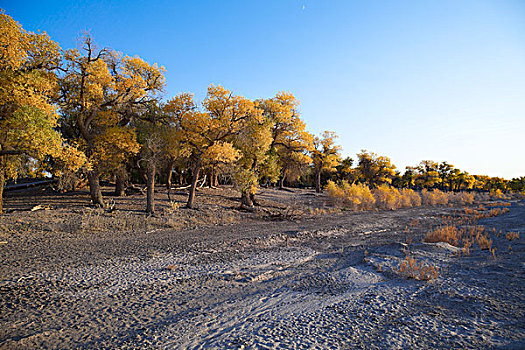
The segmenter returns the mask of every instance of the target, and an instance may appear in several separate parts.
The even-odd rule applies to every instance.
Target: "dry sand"
[[[90,348],[135,349],[140,348],[211,349],[333,349],[488,348],[525,349],[525,287],[524,270],[525,202],[514,201],[508,214],[480,221],[487,227],[506,232],[521,231],[520,239],[512,241],[493,235],[496,257],[476,247],[472,248],[470,256],[458,258],[454,247],[444,243],[432,244],[419,243],[429,226],[439,223],[439,216],[452,213],[452,208],[420,208],[364,213],[343,212],[311,217],[289,215],[289,220],[253,219],[254,214],[235,214],[236,224],[228,225],[210,219],[212,226],[197,225],[195,229],[175,229],[155,218],[143,229],[127,226],[121,230],[106,228],[119,223],[118,219],[91,231],[88,226],[106,218],[104,214],[85,220],[86,209],[78,208],[76,214],[59,207],[48,211],[8,213],[1,219],[0,280],[0,349]],[[417,259],[440,267],[439,279],[427,282],[405,279],[396,270],[407,248]],[[325,199],[306,192],[284,195],[267,189],[261,197],[269,204],[278,201],[288,204],[322,206]],[[179,209],[179,217],[192,214],[187,209]],[[130,219],[141,214],[119,213]]]

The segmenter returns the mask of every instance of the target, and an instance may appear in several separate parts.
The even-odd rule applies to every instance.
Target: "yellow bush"
[[[349,207],[354,210],[363,210],[372,209],[375,203],[375,199],[367,185],[361,184],[354,184],[350,185],[345,181],[342,182],[340,186],[331,181],[329,181],[326,187],[329,197],[330,197],[337,202]]]
[[[447,205],[448,203],[448,195],[443,192],[437,189],[431,190],[433,191],[428,191],[427,189],[423,189],[421,193],[422,201],[423,205],[435,206],[436,205]]]
[[[501,199],[503,200],[508,199],[506,195],[499,189],[494,190],[490,191],[490,196],[494,199]]]
[[[369,187],[363,184],[353,184],[351,185],[344,181],[339,185],[329,180],[326,189],[329,197],[336,202],[342,205],[348,206],[354,210],[366,210],[375,208],[395,210],[399,208],[421,206],[421,196],[416,192],[410,189],[403,189],[399,190],[385,184],[380,186],[372,191]]]
[[[448,201],[452,203],[463,205],[469,204],[473,204],[474,202],[474,193],[460,192],[456,193],[448,193]]]
[[[402,189],[400,190],[401,202],[401,207],[414,207],[421,206],[421,197],[418,193],[411,189]]]
[[[369,187],[363,184],[357,184],[349,185],[344,183],[343,189],[344,188],[345,197],[347,201],[351,206],[355,210],[363,210],[372,209],[375,204],[375,199]]]
[[[385,184],[384,184],[376,188],[373,193],[375,200],[376,207],[380,209],[388,209],[393,210],[397,209],[401,207],[401,196],[398,190]]]
[[[338,202],[344,202],[345,198],[345,193],[343,188],[339,186],[334,182],[330,180],[327,184],[325,188],[328,193],[328,196],[334,200]]]

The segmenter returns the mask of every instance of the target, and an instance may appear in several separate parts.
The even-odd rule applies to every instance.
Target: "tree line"
[[[51,174],[66,183],[66,179],[86,177],[92,203],[100,207],[108,206],[101,192],[101,179],[111,179],[115,184],[115,195],[123,195],[132,181],[146,183],[146,212],[155,212],[154,196],[156,182],[160,174],[168,189],[168,196],[175,181],[180,186],[189,183],[187,208],[195,207],[195,190],[204,177],[210,187],[218,185],[220,179],[232,183],[239,190],[242,208],[250,210],[257,204],[256,191],[260,184],[282,186],[289,184],[312,186],[319,192],[328,180],[341,180],[366,183],[372,187],[387,183],[397,187],[418,188],[437,188],[456,191],[466,189],[489,190],[494,189],[524,191],[525,178],[509,180],[470,175],[445,162],[422,161],[417,167],[408,167],[403,175],[396,171],[389,158],[365,151],[360,152],[355,168],[351,158],[342,159],[340,146],[335,144],[337,134],[327,131],[316,137],[308,132],[299,112],[299,102],[291,92],[280,92],[270,98],[251,100],[218,85],[210,85],[203,103],[196,103],[191,93],[182,93],[164,101],[161,94],[165,85],[164,68],[107,48],[98,48],[89,34],[82,35],[80,48],[64,50],[45,33],[29,32],[2,11],[0,15],[0,194],[0,213],[5,182],[11,178]]]

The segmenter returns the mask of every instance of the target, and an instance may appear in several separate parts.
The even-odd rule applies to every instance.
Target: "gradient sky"
[[[27,30],[44,30],[65,49],[76,47],[80,33],[88,30],[100,47],[110,47],[129,55],[137,55],[149,62],[165,66],[167,83],[165,98],[169,98],[180,92],[191,91],[201,102],[210,83],[219,84],[249,98],[271,97],[281,90],[292,91],[301,101],[301,112],[309,130],[317,135],[324,130],[337,131],[344,155],[353,156],[363,148],[390,157],[400,170],[426,159],[449,162],[470,173],[511,178],[525,175],[525,1],[443,1],[258,0],[172,1],[1,1],[0,6]]]

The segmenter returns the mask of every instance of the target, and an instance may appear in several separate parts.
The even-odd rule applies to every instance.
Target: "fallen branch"
[[[295,193],[295,191],[291,189],[283,187],[284,188],[280,188],[280,190],[285,191],[292,193]]]
[[[127,190],[131,190],[142,194],[143,196],[145,193],[145,189],[147,188],[141,188],[137,186],[132,184],[133,185],[129,185],[126,189]]]
[[[37,205],[30,209],[31,213],[32,212],[40,210],[48,210],[52,209],[48,206],[41,205]]]

